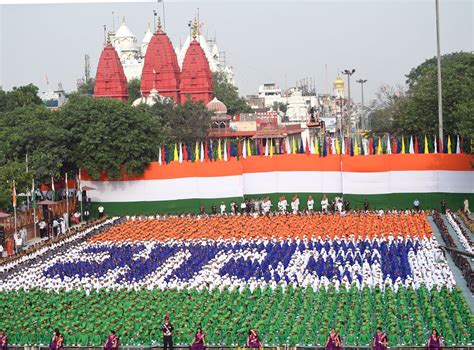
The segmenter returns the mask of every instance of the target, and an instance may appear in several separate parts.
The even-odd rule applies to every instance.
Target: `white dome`
[[[137,106],[141,104],[145,104],[149,106],[153,106],[156,102],[158,100],[163,101],[167,98],[158,94],[158,91],[154,88],[152,88],[149,95],[145,97],[146,96],[143,96],[135,100],[132,104],[132,106]]]
[[[127,25],[126,24],[125,19],[124,17],[121,25],[115,34],[115,38],[135,38],[134,34],[131,31]]]
[[[145,33],[144,37],[142,41],[142,44],[145,44],[149,43],[153,35],[153,33],[151,31],[149,26],[147,30]]]

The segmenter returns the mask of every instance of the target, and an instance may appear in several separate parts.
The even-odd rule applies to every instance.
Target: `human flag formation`
[[[13,344],[49,344],[51,325],[59,325],[68,332],[67,343],[99,346],[111,328],[116,329],[123,345],[159,344],[162,339],[158,321],[167,311],[175,328],[175,344],[188,344],[198,324],[209,334],[205,342],[210,345],[238,346],[244,344],[248,328],[255,328],[266,335],[261,339],[266,346],[289,345],[324,346],[330,327],[337,327],[348,345],[368,346],[376,326],[383,326],[390,334],[392,344],[423,345],[426,341],[425,332],[435,326],[442,330],[447,345],[468,344],[472,338],[472,316],[443,256],[438,254],[437,243],[425,214],[379,216],[371,213],[364,215],[282,215],[271,218],[236,216],[232,217],[147,219],[110,219],[105,223],[112,226],[107,231],[100,227],[77,234],[52,254],[45,255],[32,264],[8,266],[10,277],[0,283],[0,305],[6,313],[0,320],[0,328],[19,330],[10,337]],[[60,311],[67,310],[67,317]]]

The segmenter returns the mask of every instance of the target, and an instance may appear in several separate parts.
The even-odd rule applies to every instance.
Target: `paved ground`
[[[448,265],[453,273],[455,281],[457,285],[463,293],[470,308],[472,313],[474,313],[474,295],[468,288],[465,280],[461,272],[457,267],[451,257],[449,253],[445,255],[446,257]],[[444,241],[443,241],[440,233],[431,216],[428,219],[428,220],[433,229],[433,233],[437,240],[440,245],[444,245]]]
[[[466,252],[466,250],[463,245],[462,245],[460,240],[456,233],[452,227],[449,223],[445,215],[441,215],[447,228],[449,233],[453,239],[458,249],[462,251]],[[471,269],[473,269],[474,271],[474,261],[472,258],[468,258],[469,261],[471,265]]]

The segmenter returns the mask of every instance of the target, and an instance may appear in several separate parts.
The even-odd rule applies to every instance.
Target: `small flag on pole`
[[[54,183],[54,179],[55,178],[51,177],[51,199],[54,203],[56,195]]]
[[[16,208],[17,204],[17,200],[16,187],[14,179],[13,181],[12,198],[12,203],[14,208]]]

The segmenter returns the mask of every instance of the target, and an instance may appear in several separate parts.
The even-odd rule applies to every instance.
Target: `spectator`
[[[245,200],[243,200],[240,205],[241,213],[242,214],[244,214],[246,211],[246,204]]]
[[[98,208],[99,218],[102,218],[104,214],[104,207],[101,205],[100,204]]]
[[[419,200],[417,199],[415,199],[413,203],[413,208],[415,212],[419,212],[421,208],[421,204]]]
[[[44,238],[47,237],[46,227],[46,223],[44,220],[44,219],[39,222],[40,238]]]
[[[22,247],[22,240],[20,235],[19,232],[15,232],[14,235],[15,248],[15,252],[17,255],[20,251]]]
[[[223,215],[225,214],[226,210],[226,206],[224,202],[221,202],[220,209],[220,214]]]
[[[211,214],[213,215],[217,215],[217,207],[214,203],[211,208]]]
[[[329,212],[328,211],[328,206],[329,204],[328,199],[325,193],[323,196],[323,199],[321,201],[322,212],[325,213]]]
[[[307,207],[309,212],[313,212],[314,206],[314,201],[311,194],[310,196],[309,194],[307,202]]]
[[[466,198],[465,198],[463,203],[464,205],[464,213],[468,215],[471,214],[469,207],[469,200]]]
[[[202,206],[201,204],[200,209],[199,211],[200,215],[204,215],[205,213],[205,208],[203,204]]]
[[[87,221],[89,220],[90,213],[88,209],[86,208],[84,211],[84,220]]]
[[[368,212],[370,208],[369,203],[367,199],[365,199],[363,203],[365,213],[366,212]]]
[[[444,216],[446,213],[446,206],[447,204],[445,199],[442,199],[440,203],[441,205],[441,212]]]
[[[57,236],[59,232],[60,226],[59,222],[55,216],[52,223],[53,231],[53,236],[55,237]]]

